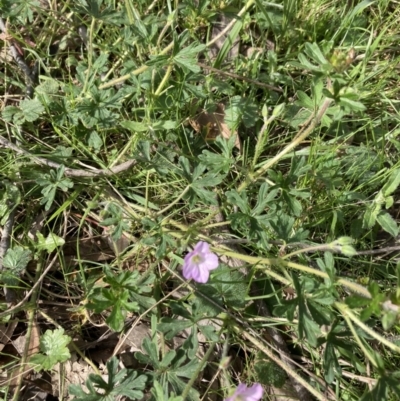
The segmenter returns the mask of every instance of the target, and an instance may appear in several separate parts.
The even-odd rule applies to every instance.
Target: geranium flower
[[[229,397],[223,401],[257,401],[261,400],[263,394],[263,390],[261,384],[257,383],[254,384],[250,387],[243,383],[241,383],[237,388],[231,397]]]
[[[210,251],[210,248],[208,243],[201,241],[196,244],[193,250],[186,255],[184,259],[183,270],[183,277],[186,279],[192,279],[199,283],[207,283],[210,273],[210,271],[215,269],[219,266],[218,258],[215,254]]]

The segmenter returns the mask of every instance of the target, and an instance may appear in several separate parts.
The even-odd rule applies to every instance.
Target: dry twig
[[[79,169],[75,169],[66,167],[64,172],[65,176],[72,177],[89,178],[93,177],[106,176],[111,176],[122,172],[127,170],[136,164],[136,160],[132,159],[118,165],[114,167],[107,169],[97,169],[90,171]],[[12,143],[2,136],[0,136],[0,145],[8,148],[19,154],[23,154],[38,164],[53,168],[60,168],[61,164],[36,156]]]

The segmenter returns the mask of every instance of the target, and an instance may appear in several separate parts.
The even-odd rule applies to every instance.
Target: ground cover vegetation
[[[399,330],[400,274],[398,234],[400,169],[399,114],[400,7],[396,1],[318,0],[235,1],[193,0],[0,0],[1,55],[0,212],[1,237],[0,244],[0,398],[18,400],[243,400],[400,400]]]

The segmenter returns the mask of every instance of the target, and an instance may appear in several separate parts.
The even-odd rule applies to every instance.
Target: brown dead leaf
[[[86,361],[79,359],[75,353],[71,353],[71,358],[62,365],[58,364],[59,369],[63,368],[64,370],[63,374],[65,378],[65,385],[64,387],[66,391],[70,384],[75,384],[81,386],[86,390],[85,383],[88,378],[89,374],[96,373],[91,366],[86,363]],[[75,397],[71,395],[67,396],[66,394],[59,394],[59,398],[65,400],[71,400]],[[54,389],[52,393],[55,393]],[[59,375],[61,372],[58,372]]]
[[[204,136],[206,141],[214,141],[220,134],[223,138],[227,139],[231,138],[234,134],[236,137],[235,142],[235,146],[241,151],[241,145],[239,137],[237,131],[232,132],[229,128],[225,121],[225,108],[222,103],[218,103],[215,112],[208,112],[204,110],[199,113],[194,119],[189,119],[189,122],[196,132],[200,133]]]

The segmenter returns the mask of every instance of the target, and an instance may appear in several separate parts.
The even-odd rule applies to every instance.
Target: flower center
[[[192,259],[192,263],[198,264],[202,262],[203,261],[203,257],[202,259],[201,255],[197,254],[193,256]]]

